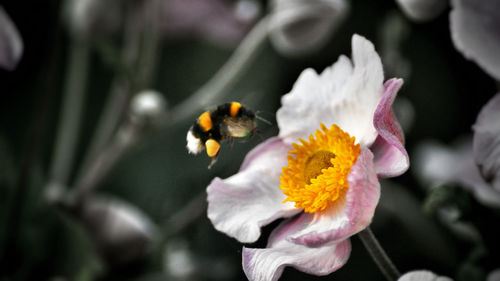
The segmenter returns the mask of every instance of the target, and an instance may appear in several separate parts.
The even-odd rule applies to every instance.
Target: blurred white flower
[[[496,269],[490,272],[487,277],[486,281],[500,281],[500,268],[499,268],[497,269]]]
[[[469,137],[450,148],[440,144],[434,143],[423,143],[416,151],[415,169],[416,174],[427,184],[434,185],[448,183],[454,183],[460,185],[474,194],[479,201],[486,205],[499,208],[500,206],[500,94],[497,94],[484,106],[479,114],[476,122],[473,127],[474,133],[472,139]]]
[[[15,69],[20,60],[21,56],[23,52],[23,42],[21,37],[17,29],[12,21],[1,5],[0,6],[0,67],[11,71]]]
[[[447,277],[441,276],[439,276],[434,273],[430,271],[424,270],[417,270],[415,271],[407,272],[397,280],[400,281],[453,281],[453,279]]]
[[[344,0],[274,0],[271,5],[271,11],[269,23],[270,40],[275,48],[282,54],[294,56],[313,52],[322,47],[342,22],[346,16],[349,9],[348,3]]]
[[[455,46],[466,58],[475,62],[486,72],[495,79],[500,80],[500,1],[484,0],[452,0],[452,10],[450,14],[450,26],[453,42]]]
[[[451,0],[450,27],[452,40],[455,46],[466,58],[475,62],[487,73],[495,79],[500,80],[500,37],[500,1],[482,0]],[[411,19],[417,22],[428,21],[438,16],[448,5],[449,0],[396,0],[404,14]]]

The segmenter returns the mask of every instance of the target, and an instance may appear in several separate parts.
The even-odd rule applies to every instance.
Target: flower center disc
[[[311,157],[307,159],[304,169],[304,178],[306,183],[310,184],[312,179],[317,178],[321,174],[323,169],[326,169],[333,166],[331,159],[335,157],[335,154],[329,151],[321,150],[314,153]]]
[[[283,167],[280,182],[280,188],[287,197],[283,202],[295,202],[295,207],[299,208],[303,208],[305,212],[312,213],[324,210],[335,202],[340,198],[343,198],[349,186],[347,177],[361,150],[359,144],[355,144],[355,139],[341,129],[336,125],[332,125],[330,129],[321,123],[321,130],[316,130],[315,135],[309,135],[309,142],[299,138],[300,144],[295,143],[291,145],[295,148],[289,152],[288,161],[288,166]]]

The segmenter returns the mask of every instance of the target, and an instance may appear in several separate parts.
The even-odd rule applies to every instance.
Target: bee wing
[[[227,137],[243,138],[248,136],[252,134],[255,129],[255,121],[248,119],[225,118],[223,123],[221,125],[221,130],[223,135]]]

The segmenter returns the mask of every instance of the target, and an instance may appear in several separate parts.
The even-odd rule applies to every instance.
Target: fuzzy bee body
[[[255,114],[250,110],[244,107],[239,102],[233,102],[220,105],[214,110],[203,112],[196,120],[189,130],[186,137],[187,143],[187,148],[190,153],[196,154],[205,149],[208,156],[213,159],[209,167],[215,163],[218,154],[220,150],[220,145],[223,140],[231,140],[234,138],[244,138],[253,135],[256,130]]]

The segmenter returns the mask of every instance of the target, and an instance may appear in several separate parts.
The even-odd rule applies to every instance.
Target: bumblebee
[[[251,136],[255,133],[257,127],[255,121],[256,115],[250,110],[246,108],[237,102],[231,102],[220,105],[214,110],[203,112],[195,121],[188,131],[186,139],[188,152],[196,155],[205,148],[207,155],[212,158],[209,168],[216,162],[221,143],[225,140],[232,141],[233,138],[243,138]]]

